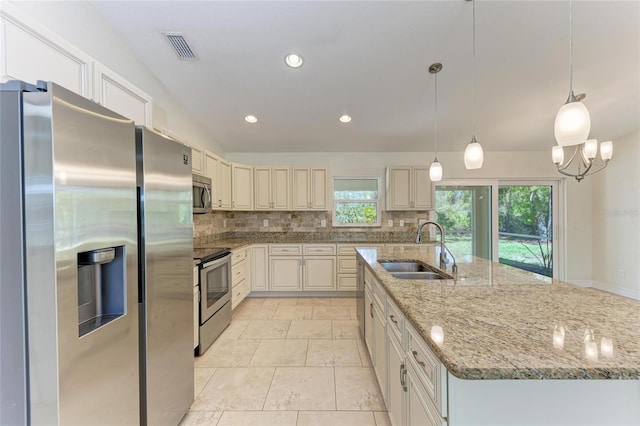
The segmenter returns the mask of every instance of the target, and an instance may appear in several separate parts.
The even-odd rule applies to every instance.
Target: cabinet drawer
[[[232,251],[231,263],[234,265],[239,262],[246,259],[247,257],[248,250],[246,249],[240,249],[242,250]]]
[[[337,274],[337,291],[357,291],[357,280],[356,275],[352,274]]]
[[[231,299],[232,303],[232,309],[236,309],[235,308],[249,293],[248,286],[246,280],[243,280],[237,285],[233,288],[232,293]]]
[[[338,269],[337,267],[339,273],[357,273],[357,267],[356,260],[355,256],[339,256],[338,259]]]
[[[269,255],[302,255],[302,245],[295,245],[281,244],[273,245],[273,244],[269,246]]]
[[[369,268],[365,266],[364,270],[365,280],[365,287],[368,288],[373,294],[373,284],[375,280],[373,277],[372,273],[369,269]]]
[[[303,255],[336,255],[336,246],[333,244],[312,244],[308,245],[306,243],[303,247]]]
[[[441,396],[443,392],[441,378],[441,364],[435,355],[426,345],[418,333],[408,324],[406,325],[407,333],[407,358],[414,368],[417,373],[418,379],[426,391],[429,397],[437,408],[441,411]]]
[[[246,269],[247,261],[243,260],[238,263],[232,266],[231,271],[232,279],[231,277],[232,283],[233,288],[242,280],[246,279]]]
[[[338,244],[337,247],[337,254],[340,255],[351,256],[355,256],[355,249],[356,245],[346,245]]]
[[[387,297],[387,319],[388,329],[392,330],[399,342],[403,342],[405,318],[399,309],[392,300],[391,297]]]

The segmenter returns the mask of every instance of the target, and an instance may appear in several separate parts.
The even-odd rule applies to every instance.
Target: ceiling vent
[[[162,33],[163,35],[172,46],[179,59],[189,61],[197,60],[198,58],[194,51],[188,44],[186,40],[182,34],[177,32],[170,32],[168,33]]]

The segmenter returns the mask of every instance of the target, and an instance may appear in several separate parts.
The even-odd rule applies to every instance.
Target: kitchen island
[[[584,288],[475,257],[459,260],[456,279],[432,280],[408,280],[395,278],[379,264],[383,261],[397,262],[416,260],[432,267],[438,265],[439,245],[408,245],[377,248],[356,248],[359,260],[387,300],[387,314],[394,305],[406,319],[407,329],[401,337],[402,345],[409,341],[411,329],[442,366],[440,405],[438,409],[443,421],[452,424],[640,424],[640,302],[593,289]],[[389,386],[386,395],[392,396],[395,371],[388,368],[388,380],[380,386]],[[393,320],[386,322],[387,335]],[[387,355],[392,353],[387,339]]]

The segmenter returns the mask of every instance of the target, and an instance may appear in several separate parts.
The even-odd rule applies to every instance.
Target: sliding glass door
[[[464,260],[466,256],[476,256],[552,277],[559,278],[559,244],[556,236],[560,215],[559,202],[560,182],[551,180],[533,181],[498,180],[476,181],[452,181],[443,181],[435,187],[437,221],[443,225],[446,233],[446,244],[458,259]]]

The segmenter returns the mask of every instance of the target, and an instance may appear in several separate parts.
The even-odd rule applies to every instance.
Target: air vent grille
[[[184,37],[181,33],[172,32],[170,33],[163,33],[164,36],[173,48],[179,59],[188,61],[197,60],[198,58],[194,51],[189,45]]]

